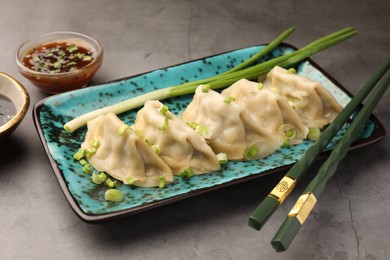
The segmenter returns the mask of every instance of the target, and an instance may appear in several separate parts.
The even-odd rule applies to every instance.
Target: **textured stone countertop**
[[[336,174],[329,182],[313,211],[288,250],[277,254],[269,242],[319,165],[317,161],[308,175],[259,233],[247,225],[248,216],[278,181],[282,175],[270,176],[232,186],[104,224],[87,224],[77,217],[68,204],[54,175],[33,123],[32,110],[36,103],[47,96],[38,90],[18,73],[14,60],[15,49],[24,40],[45,32],[65,30],[82,32],[95,37],[102,43],[105,53],[103,65],[91,83],[93,85],[219,53],[268,42],[293,24],[298,29],[286,42],[299,47],[326,34],[348,26],[353,26],[360,32],[357,36],[342,44],[315,55],[313,59],[351,92],[356,93],[360,87],[390,55],[390,2],[381,0],[311,1],[269,1],[265,0],[231,1],[181,1],[85,0],[53,1],[2,0],[0,6],[0,70],[17,78],[31,94],[31,104],[27,116],[10,138],[0,144],[0,259],[243,259],[390,259],[389,235],[390,195],[389,183],[390,153],[389,137],[376,144],[350,152],[340,166]],[[389,132],[390,124],[389,90],[374,112]]]

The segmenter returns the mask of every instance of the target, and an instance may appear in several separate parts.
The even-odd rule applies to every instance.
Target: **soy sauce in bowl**
[[[12,101],[8,98],[5,96],[0,94],[0,126],[4,125],[14,117],[16,113],[16,108]]]

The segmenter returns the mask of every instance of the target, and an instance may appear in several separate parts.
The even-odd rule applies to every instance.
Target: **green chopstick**
[[[318,198],[323,191],[328,181],[335,173],[339,164],[345,156],[347,154],[349,146],[357,139],[375,107],[387,89],[390,83],[390,71],[388,71],[378,86],[367,100],[366,104],[355,117],[341,140],[336,146],[329,157],[321,167],[317,174],[309,184],[288,215],[286,219],[274,237],[271,242],[276,251],[285,251],[289,246],[316,203]]]
[[[367,83],[363,86],[342,111],[326,129],[321,134],[319,139],[309,148],[298,162],[293,165],[293,166],[279,182],[271,192],[253,212],[249,218],[248,225],[259,231],[261,228],[276,210],[284,201],[294,188],[297,183],[301,180],[314,160],[329,143],[333,138],[342,126],[350,117],[356,108],[363,100],[382,77],[390,67],[390,59],[388,59]]]

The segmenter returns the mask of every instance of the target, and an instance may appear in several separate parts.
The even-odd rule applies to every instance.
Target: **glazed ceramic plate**
[[[91,180],[91,176],[83,173],[81,165],[73,159],[73,155],[79,148],[86,134],[86,126],[71,134],[64,131],[63,125],[70,120],[84,113],[131,98],[161,88],[215,75],[235,66],[265,46],[261,45],[237,50],[165,68],[91,87],[50,97],[38,103],[34,110],[34,122],[55,174],[64,193],[73,210],[85,221],[94,222],[121,217],[166,204],[229,185],[285,170],[298,160],[313,143],[307,140],[301,144],[287,148],[281,148],[271,155],[264,159],[246,162],[229,162],[219,171],[193,177],[187,181],[179,177],[175,177],[174,183],[162,188],[147,188],[131,187],[127,185],[117,185],[124,195],[124,199],[121,203],[107,202],[104,198],[104,193],[108,188],[103,185],[96,185]],[[344,106],[350,101],[350,96],[344,88],[312,61],[308,60],[296,66],[297,73],[308,77],[319,82],[333,94],[339,103]],[[361,134],[359,141],[355,142],[352,148],[362,147],[380,140],[384,135],[384,129],[380,122],[373,116]],[[179,114],[192,99],[192,95],[188,95],[163,101],[174,113]],[[284,44],[263,59],[269,59],[293,51],[294,47]],[[137,110],[118,115],[121,119],[130,125],[134,122]],[[339,132],[327,149],[322,155],[326,157],[345,131],[345,125]]]

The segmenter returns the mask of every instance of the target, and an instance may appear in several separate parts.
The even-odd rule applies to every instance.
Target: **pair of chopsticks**
[[[390,59],[388,59],[372,77],[359,91],[352,99],[343,110],[325,130],[321,134],[319,139],[307,150],[303,156],[285,175],[275,187],[250,216],[248,224],[259,231],[261,228],[291,192],[299,181],[303,178],[309,167],[315,159],[331,141],[338,131],[347,121],[373,88],[378,84],[378,86],[368,98],[366,103],[354,117],[346,132],[343,137],[336,146],[329,157],[321,167],[316,175],[309,184],[292,209],[271,242],[276,251],[285,251],[291,243],[299,230],[314,207],[318,198],[324,189],[329,179],[335,174],[338,165],[345,156],[350,145],[357,139],[367,120],[390,84]]]

